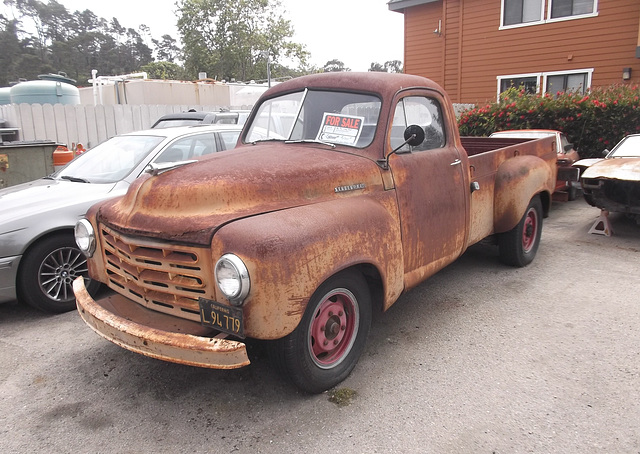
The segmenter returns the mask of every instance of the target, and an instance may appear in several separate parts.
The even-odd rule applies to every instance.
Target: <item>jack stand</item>
[[[604,235],[609,237],[613,234],[613,230],[609,218],[608,219],[609,212],[605,210],[601,210],[601,213],[592,226],[589,231],[589,233],[596,234]]]

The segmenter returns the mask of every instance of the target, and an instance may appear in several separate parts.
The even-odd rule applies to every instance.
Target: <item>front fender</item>
[[[556,170],[555,164],[551,165],[539,157],[530,155],[512,157],[500,165],[496,175],[494,199],[494,229],[496,233],[506,232],[516,226],[524,214],[530,201],[536,194],[544,193],[543,204],[546,213],[548,209],[548,200],[555,186]]]
[[[322,282],[338,271],[360,264],[372,264],[382,279],[384,304],[395,301],[402,291],[403,260],[397,207],[392,190],[374,195],[352,197],[268,213],[235,221],[221,228],[213,237],[212,248],[214,262],[224,253],[234,253],[245,262],[250,275],[251,289],[243,307],[245,335],[260,339],[278,339],[292,332],[301,320],[310,297]]]

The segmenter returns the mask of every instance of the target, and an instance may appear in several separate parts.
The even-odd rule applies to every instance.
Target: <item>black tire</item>
[[[269,344],[269,351],[271,359],[282,373],[301,390],[315,394],[328,390],[344,380],[352,371],[364,349],[371,324],[372,310],[370,294],[366,281],[360,273],[353,271],[347,271],[338,274],[329,279],[318,288],[311,298],[301,321],[296,329],[290,335]]]
[[[539,196],[535,196],[530,202],[521,220],[514,228],[509,231],[499,235],[499,253],[501,261],[509,266],[523,267],[532,262],[535,257],[540,243],[543,218],[542,204]]]
[[[18,298],[36,309],[51,313],[62,313],[75,309],[76,303],[72,288],[72,283],[75,278],[81,275],[85,278],[85,285],[90,294],[94,295],[100,286],[100,282],[89,279],[86,258],[77,247],[73,235],[66,233],[60,233],[45,238],[32,245],[21,260],[18,278]]]

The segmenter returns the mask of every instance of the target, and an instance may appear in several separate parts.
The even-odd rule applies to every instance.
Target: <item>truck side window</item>
[[[412,151],[423,151],[443,147],[445,144],[445,133],[441,111],[439,103],[435,100],[431,98],[415,96],[411,96],[402,99],[397,105],[395,110],[390,139],[391,147],[394,149],[404,142],[404,131],[408,125],[416,124],[422,127],[425,131],[425,139],[423,143],[416,147],[412,148]],[[405,145],[401,150],[409,150],[409,146]]]

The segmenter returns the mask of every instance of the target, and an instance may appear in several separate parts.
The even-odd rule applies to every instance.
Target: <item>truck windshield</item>
[[[364,148],[372,142],[380,113],[381,102],[379,98],[368,94],[314,90],[306,90],[299,92],[286,94],[278,97],[265,100],[259,107],[255,117],[249,127],[244,142],[251,143],[267,140],[298,141],[313,141]]]

